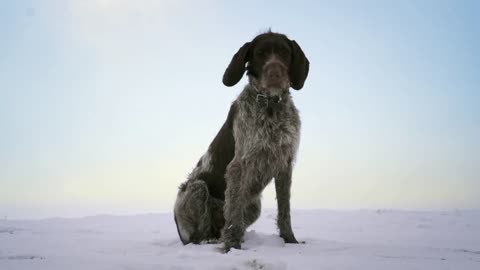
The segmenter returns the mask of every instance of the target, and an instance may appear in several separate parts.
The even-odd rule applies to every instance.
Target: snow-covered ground
[[[351,211],[297,210],[292,213],[293,226],[298,240],[306,240],[306,244],[295,245],[285,244],[275,233],[275,210],[266,210],[258,222],[248,229],[242,250],[235,250],[225,255],[217,251],[218,244],[183,246],[179,241],[171,214],[153,214],[130,216],[98,216],[75,219],[53,219],[16,221],[0,220],[0,270],[19,269],[90,269],[157,269],[365,269],[462,269],[480,269],[480,210],[435,212],[377,211]]]

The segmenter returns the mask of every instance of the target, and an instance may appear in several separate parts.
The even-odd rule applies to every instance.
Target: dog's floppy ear
[[[300,90],[303,86],[308,74],[309,70],[309,62],[304,53],[300,47],[295,40],[291,40],[292,52],[292,60],[291,65],[289,71],[289,76],[291,87],[296,90]]]
[[[248,42],[243,45],[233,57],[223,76],[223,81],[224,85],[230,87],[234,85],[239,82],[246,70],[246,64],[248,61],[247,56],[251,46],[251,42]]]

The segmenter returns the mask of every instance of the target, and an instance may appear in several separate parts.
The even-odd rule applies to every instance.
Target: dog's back
[[[235,142],[233,132],[233,122],[236,116],[237,106],[235,102],[231,105],[226,121],[210,145],[207,151],[197,163],[196,167],[188,177],[188,181],[199,179],[203,180],[207,185],[211,196],[223,200],[226,186],[225,181],[225,174],[227,166],[234,157],[235,147]]]

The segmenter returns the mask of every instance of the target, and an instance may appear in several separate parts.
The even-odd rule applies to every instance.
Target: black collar
[[[256,97],[256,102],[260,104],[262,106],[268,107],[271,106],[279,105],[282,101],[283,100],[282,96],[268,96],[264,94],[257,94]]]
[[[283,103],[286,94],[270,96],[265,94],[260,93],[257,88],[253,85],[252,86],[251,84],[254,95],[256,102],[262,107],[272,107],[281,105]]]

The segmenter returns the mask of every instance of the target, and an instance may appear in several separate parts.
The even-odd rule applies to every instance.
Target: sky
[[[105,214],[124,214],[172,211],[178,185],[185,180],[224,122],[230,105],[247,82],[246,77],[234,87],[225,87],[220,80],[232,56],[242,45],[267,29],[283,33],[298,42],[310,61],[310,72],[303,90],[291,92],[302,119],[301,143],[293,176],[291,208],[356,209],[392,209],[436,210],[480,207],[480,15],[480,3],[476,1],[218,1],[161,0],[19,1],[7,0],[0,3],[0,217],[27,218]],[[276,207],[273,182],[263,193],[263,207]]]

